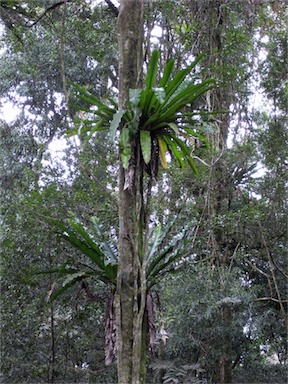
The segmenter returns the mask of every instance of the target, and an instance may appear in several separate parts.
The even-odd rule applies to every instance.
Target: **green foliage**
[[[155,47],[162,52],[154,55],[142,89],[130,90],[126,111],[118,111],[118,104],[109,97],[117,87],[116,17],[112,17],[105,3],[90,9],[89,2],[67,1],[64,36],[62,36],[63,4],[50,11],[30,29],[26,25],[36,20],[52,2],[44,0],[38,1],[0,1],[0,17],[9,30],[1,35],[0,93],[3,106],[8,99],[23,112],[17,117],[16,107],[13,124],[1,124],[1,212],[1,381],[6,383],[27,382],[61,382],[110,383],[117,382],[115,368],[104,368],[104,304],[108,285],[112,286],[104,267],[117,268],[117,189],[116,158],[103,134],[110,129],[110,141],[120,139],[123,165],[128,166],[131,154],[130,143],[136,135],[147,168],[156,148],[162,167],[169,171],[159,174],[159,184],[153,191],[152,216],[164,224],[169,216],[177,213],[177,222],[153,228],[149,238],[149,288],[161,293],[161,317],[168,332],[166,355],[173,370],[166,372],[165,380],[185,380],[183,367],[197,361],[210,378],[219,368],[219,352],[228,336],[232,339],[232,357],[241,356],[233,372],[233,382],[286,382],[287,356],[287,329],[280,308],[276,287],[286,310],[287,286],[286,282],[287,172],[287,67],[287,10],[283,2],[263,2],[253,8],[248,2],[228,2],[218,8],[216,2],[188,2],[163,1],[151,2],[146,8],[146,32],[145,51],[149,53]],[[230,108],[234,117],[228,132],[238,140],[232,149],[221,154],[221,169],[197,164],[199,178],[192,178],[189,169],[178,171],[176,165],[184,166],[187,162],[180,144],[171,135],[184,141],[192,154],[213,165],[219,154],[196,147],[194,139],[204,140],[200,132],[213,144],[225,122],[223,116],[217,117],[217,129],[206,131],[196,116],[204,95],[186,106],[176,122],[169,122],[166,107],[172,111],[172,102],[190,82],[195,85],[206,73],[217,76],[218,89],[207,94],[208,108]],[[74,132],[80,134],[81,146],[70,145],[65,154],[65,164],[51,165],[47,149],[50,142],[68,130],[67,110],[63,95],[63,70],[60,55],[62,37],[64,41],[64,69],[70,94],[70,117],[76,121]],[[192,69],[167,102],[168,87],[199,52],[209,53],[201,63],[213,63],[195,79]],[[167,118],[167,135],[154,136],[149,122],[141,132],[141,126],[158,111]],[[43,220],[42,216],[52,216],[71,232],[71,241],[62,242],[62,229],[58,227],[59,238]],[[103,229],[97,220],[81,223],[72,217],[75,227],[62,220],[71,210],[79,217],[97,216],[104,225]],[[230,300],[233,314],[231,324],[224,328],[221,317],[221,305]],[[261,110],[255,102],[252,112],[247,97],[258,90],[268,100]],[[198,220],[195,232],[181,234],[178,240],[174,237],[192,217]],[[222,185],[221,210],[215,216],[212,203],[218,186]],[[194,267],[184,268],[185,247],[193,247]],[[163,33],[159,39],[148,40],[150,26],[159,26]],[[266,357],[275,352],[281,363],[271,367]],[[83,91],[83,99],[74,97],[70,81],[80,85],[77,95]],[[85,280],[91,291],[99,300],[91,299],[81,287]],[[165,362],[157,362],[159,370],[169,368]],[[225,254],[229,263],[219,268]],[[255,174],[254,163],[264,172]],[[169,163],[168,151],[177,161]],[[88,132],[94,140],[83,141]],[[122,138],[117,132],[119,125],[124,132]],[[49,290],[51,294],[48,306],[45,299]],[[262,228],[266,250],[259,228],[259,221]],[[267,249],[273,261],[269,265]],[[206,114],[200,113],[207,126]],[[178,274],[164,274],[171,269]],[[105,235],[111,232],[112,243]],[[142,107],[148,115],[143,117]],[[275,11],[278,5],[283,11]],[[39,270],[51,271],[39,274]]]
[[[77,91],[79,99],[97,108],[89,109],[78,106],[80,110],[94,114],[95,118],[90,120],[76,121],[80,126],[69,131],[68,135],[85,133],[89,131],[91,135],[94,131],[109,129],[111,139],[115,137],[117,128],[121,127],[121,132],[119,142],[123,167],[127,170],[132,153],[130,147],[133,139],[139,134],[142,154],[145,163],[147,164],[160,153],[160,163],[166,167],[165,154],[167,150],[177,161],[178,165],[182,167],[187,163],[195,173],[198,173],[188,144],[195,143],[196,138],[205,142],[204,138],[197,132],[197,128],[200,124],[199,120],[191,120],[191,113],[182,112],[188,106],[193,109],[193,104],[206,92],[215,86],[215,81],[211,79],[199,81],[198,76],[193,76],[189,81],[183,82],[195,70],[203,55],[199,56],[192,64],[176,73],[172,80],[171,76],[174,66],[174,59],[168,61],[164,69],[163,75],[159,82],[159,88],[154,88],[158,72],[159,51],[155,50],[152,55],[149,63],[145,82],[146,86],[144,89],[134,89],[129,92],[129,102],[125,111],[115,109],[107,106],[83,87],[73,84]],[[154,176],[158,175],[156,170]]]
[[[163,372],[162,376],[163,384],[189,384],[187,383],[196,384],[203,384],[207,382],[205,378],[204,379],[205,371],[200,366],[199,364],[189,364],[181,365],[174,363],[174,364],[170,361],[156,361],[149,366],[156,372]]]
[[[93,276],[111,286],[112,291],[113,290],[116,282],[117,270],[117,256],[115,252],[115,247],[103,239],[103,234],[96,218],[92,218],[91,221],[99,236],[100,235],[101,241],[99,244],[94,240],[92,235],[80,224],[78,219],[74,217],[74,220],[70,219],[67,220],[72,229],[63,224],[59,221],[51,218],[46,219],[49,223],[57,227],[59,235],[89,259],[89,264],[77,260],[72,261],[74,267],[70,267],[67,262],[58,268],[44,272],[47,273],[56,273],[60,275],[60,277],[57,281],[58,284],[53,283],[51,290],[48,295],[48,300],[53,300],[64,292],[69,288],[85,278],[91,277]],[[59,288],[60,281],[61,283]]]
[[[240,383],[238,382],[250,384],[251,382],[251,378],[253,378],[253,382],[261,384],[262,383],[275,383],[283,384],[286,382],[287,374],[287,367],[284,365],[280,365],[278,364],[274,365],[270,364],[260,363],[256,360],[255,362],[252,357],[249,364],[245,365],[245,368],[238,367],[235,371],[235,378],[232,383]]]
[[[151,135],[149,131],[141,130],[140,133],[140,141],[142,154],[145,164],[149,164],[149,163],[151,159],[152,144],[151,141]]]
[[[47,222],[58,230],[55,232],[63,239],[69,243],[87,259],[89,263],[83,261],[75,256],[74,260],[71,258],[59,267],[39,273],[49,274],[53,273],[58,274],[59,278],[53,283],[51,289],[48,294],[48,300],[53,300],[83,279],[93,277],[100,280],[109,286],[112,291],[115,289],[116,282],[118,257],[116,244],[114,242],[105,240],[106,237],[98,220],[95,216],[91,218],[92,225],[89,231],[85,228],[73,214],[71,219],[67,219],[69,227],[57,220],[52,218],[46,218]],[[159,225],[152,229],[149,236],[147,267],[146,275],[147,273],[148,290],[160,281],[165,274],[173,272],[179,269],[186,258],[190,256],[190,252],[188,251],[184,240],[188,232],[188,226],[186,226],[176,235],[169,239],[169,232],[173,226],[173,220],[163,228]]]
[[[165,309],[162,313],[164,326],[169,336],[167,343],[166,354],[172,361],[177,358],[183,363],[198,362],[202,368],[206,370],[206,377],[216,381],[221,353],[224,344],[232,342],[231,358],[235,360],[241,346],[241,354],[250,343],[243,332],[243,328],[248,318],[249,301],[253,293],[241,287],[241,276],[240,271],[229,272],[223,268],[217,268],[191,263],[191,268],[187,266],[185,273],[172,276],[166,283],[166,287],[162,297],[162,304]],[[223,313],[227,308],[231,310],[232,317],[228,323],[223,323]]]

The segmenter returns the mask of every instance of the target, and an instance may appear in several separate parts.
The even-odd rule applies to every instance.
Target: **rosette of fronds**
[[[71,218],[67,219],[67,224],[53,218],[46,219],[56,228],[56,234],[69,243],[84,257],[84,261],[76,256],[59,267],[46,272],[59,274],[49,294],[48,300],[53,300],[73,285],[86,278],[96,277],[97,279],[110,286],[111,290],[115,290],[118,264],[118,252],[116,244],[117,241],[107,240],[102,227],[99,221],[96,217],[91,217],[91,225],[89,229],[84,226],[77,217],[71,214]],[[150,229],[149,235],[147,255],[147,268],[146,273],[148,284],[148,290],[152,288],[166,273],[174,271],[180,267],[190,254],[185,241],[188,231],[193,231],[193,227],[188,225],[168,240],[169,234],[173,227],[174,219],[168,222],[164,227],[158,225]]]
[[[169,153],[177,162],[180,167],[187,165],[197,174],[197,169],[194,162],[192,151],[196,141],[206,142],[204,137],[197,131],[200,123],[199,118],[194,118],[200,113],[193,109],[196,102],[207,91],[214,87],[215,83],[212,79],[202,80],[195,74],[197,66],[203,57],[203,55],[198,56],[192,64],[179,71],[172,77],[174,69],[174,58],[167,62],[157,87],[156,82],[158,71],[158,64],[160,53],[156,50],[152,54],[148,67],[145,82],[145,88],[137,89],[130,89],[129,96],[125,109],[119,109],[114,101],[110,99],[110,106],[105,104],[86,89],[78,85],[74,84],[77,91],[77,96],[90,107],[89,108],[77,107],[82,110],[93,114],[92,119],[78,120],[78,127],[70,131],[69,134],[90,132],[90,134],[100,130],[109,130],[110,139],[114,143],[117,130],[120,129],[119,143],[122,166],[127,169],[133,153],[132,143],[140,143],[142,157],[148,173],[156,179],[157,177],[159,162],[165,170],[168,166],[166,154]]]
[[[101,281],[107,285],[108,289],[106,300],[105,331],[105,350],[106,364],[110,364],[115,352],[116,335],[114,297],[116,283],[118,262],[117,239],[108,241],[104,230],[99,221],[96,217],[92,217],[89,228],[85,227],[75,215],[71,214],[71,218],[67,219],[67,224],[53,218],[48,218],[47,221],[55,227],[55,231],[59,237],[70,243],[78,253],[68,259],[65,263],[58,267],[41,273],[55,274],[55,280],[48,293],[47,301],[51,302],[75,285],[81,283],[82,288],[84,279],[94,279]],[[180,268],[190,254],[186,249],[187,245],[184,240],[192,227],[187,226],[174,236],[169,236],[174,224],[174,219],[164,226],[158,225],[151,229],[149,235],[146,276],[148,290],[146,300],[146,311],[148,322],[149,343],[151,348],[155,348],[156,334],[154,305],[151,290],[162,278],[165,274],[173,272]]]
[[[187,383],[192,384],[203,384],[207,383],[205,376],[205,371],[198,363],[192,364],[187,364],[179,365],[178,362],[176,366],[172,361],[159,360],[150,364],[150,368],[156,373],[164,371],[163,378],[163,383],[168,384],[175,384],[173,383],[183,384]]]

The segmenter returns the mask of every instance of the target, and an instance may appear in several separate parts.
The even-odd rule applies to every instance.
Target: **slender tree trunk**
[[[222,87],[209,91],[207,95],[207,101],[209,109],[215,111],[223,110],[228,111],[232,101],[231,97],[232,91],[228,82],[227,82],[225,69],[227,66],[226,57],[223,52],[223,33],[227,25],[227,16],[222,8],[223,0],[216,0],[208,4],[203,12],[202,17],[207,26],[207,35],[210,37],[206,40],[202,39],[200,43],[209,54],[207,63],[207,67],[212,69],[209,75],[218,79]],[[209,138],[212,146],[215,151],[215,159],[212,159],[213,165],[210,174],[210,179],[208,213],[209,218],[217,217],[230,209],[231,191],[231,182],[225,161],[225,152],[227,148],[227,142],[229,130],[230,115],[227,113],[217,115],[218,121],[216,126],[218,131]],[[232,343],[230,330],[233,317],[232,308],[228,306],[223,306],[219,320],[223,331],[218,359],[219,369],[212,381],[222,384],[228,384],[232,382]],[[225,243],[225,237],[222,228],[212,228],[211,235],[211,251],[215,258],[215,265],[221,268],[229,267],[230,250]],[[217,73],[213,73],[213,68],[215,68]]]
[[[220,364],[220,384],[227,384],[232,383],[232,342],[230,333],[230,329],[232,320],[232,309],[230,305],[223,305],[222,309],[222,325],[225,331],[223,333],[223,342],[221,351]]]
[[[132,156],[127,170],[123,169],[121,163],[119,169],[119,256],[117,282],[117,286],[115,298],[117,343],[118,384],[145,383],[145,372],[143,372],[143,349],[143,338],[142,334],[146,295],[145,256],[144,242],[145,230],[145,217],[143,199],[143,179],[144,165],[140,153],[139,137],[136,135],[131,145]],[[119,60],[119,108],[125,109],[129,95],[129,89],[141,87],[143,60],[142,56],[143,34],[143,0],[121,0],[118,21]]]
[[[50,356],[48,370],[48,382],[49,384],[53,384],[55,381],[55,372],[56,352],[56,348],[55,344],[56,340],[55,333],[55,319],[54,308],[53,304],[51,304],[50,311]],[[52,270],[53,261],[52,259],[51,248],[51,244],[48,244],[47,249],[49,261],[49,269]],[[50,273],[49,278],[50,286],[52,286],[53,280],[52,281],[52,276]]]

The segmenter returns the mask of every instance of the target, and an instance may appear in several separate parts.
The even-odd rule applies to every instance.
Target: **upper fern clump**
[[[193,104],[202,95],[215,86],[215,81],[211,79],[201,81],[194,75],[187,82],[187,77],[194,72],[203,55],[198,56],[192,64],[179,71],[172,77],[174,66],[174,59],[169,60],[166,64],[161,78],[157,87],[155,86],[157,77],[160,53],[157,49],[152,54],[148,67],[145,82],[145,88],[137,89],[130,89],[128,102],[125,109],[119,109],[116,103],[112,101],[113,106],[108,106],[99,99],[90,93],[87,89],[75,84],[79,98],[91,105],[96,106],[95,111],[81,107],[79,109],[94,113],[95,119],[81,121],[80,132],[92,132],[109,129],[111,141],[115,140],[117,128],[121,130],[119,142],[122,165],[127,170],[132,154],[131,142],[140,143],[142,158],[155,179],[157,175],[159,161],[163,168],[167,168],[166,153],[170,153],[171,157],[176,159],[181,168],[187,163],[195,173],[198,173],[191,154],[191,144],[197,139],[205,140],[196,130],[195,122],[191,118],[193,111],[185,112],[186,107]],[[69,132],[75,134],[75,129]]]

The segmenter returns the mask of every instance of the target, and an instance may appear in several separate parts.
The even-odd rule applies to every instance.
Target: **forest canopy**
[[[0,152],[1,360],[1,383],[234,383],[286,383],[288,352],[287,345],[287,186],[288,6],[285,0],[160,0],[156,1],[128,0],[0,0]]]

